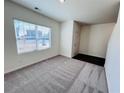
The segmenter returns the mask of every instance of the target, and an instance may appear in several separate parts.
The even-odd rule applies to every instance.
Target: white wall
[[[72,47],[73,33],[73,23],[75,22],[71,21],[66,21],[68,22],[63,22],[61,25],[61,31],[60,36],[61,34],[60,41],[60,54],[64,56],[71,57],[72,57]]]
[[[63,22],[61,25],[61,32],[60,36],[61,34],[60,45],[60,54],[64,56],[71,57],[75,56],[79,51],[79,47],[80,35],[80,24],[78,22],[74,21],[66,21],[68,22]]]
[[[75,21],[74,20],[73,29],[73,36],[72,49],[72,57],[78,54],[79,53],[79,49],[80,39],[80,35],[81,27],[79,23]]]
[[[90,25],[82,26],[80,38],[81,38],[80,41],[80,45],[79,52],[81,53],[95,56],[105,58],[106,54],[107,46],[109,38],[113,30],[113,28],[115,24],[116,23],[105,23],[107,24],[102,24]]]
[[[18,5],[12,3],[6,0],[5,1],[5,19],[4,24],[5,22],[4,41],[5,45],[4,49],[5,63],[5,73],[10,72],[15,70],[26,66],[40,61],[57,55],[59,54],[59,43],[60,27],[59,29],[60,24],[57,22],[47,17],[41,15],[25,8]],[[17,18],[21,19],[34,23],[41,25],[47,26],[52,28],[52,47],[49,49],[41,51],[37,51],[23,54],[18,55],[17,53],[16,42],[14,28],[13,22],[13,18]]]
[[[106,78],[107,76],[108,87],[109,93],[120,93],[120,18],[119,16],[118,20],[117,24],[116,24],[113,32],[109,41],[107,52],[106,60],[105,64]]]

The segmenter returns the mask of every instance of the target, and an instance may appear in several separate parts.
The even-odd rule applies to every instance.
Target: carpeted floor
[[[74,59],[69,58],[61,56],[57,56],[57,57],[52,58],[41,62],[36,64],[22,69],[5,75],[5,83],[4,87],[5,93],[108,93],[107,90],[107,85],[105,75],[104,68],[99,66],[81,61]]]

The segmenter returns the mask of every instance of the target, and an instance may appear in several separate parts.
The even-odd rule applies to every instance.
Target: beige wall
[[[63,22],[61,25],[61,34],[59,35],[61,35],[60,39],[61,37],[60,42],[60,54],[64,56],[71,57],[72,57],[78,53],[79,49],[80,34],[80,24],[74,21],[66,21],[68,22]]]
[[[115,24],[116,23],[108,23],[104,24],[100,24],[92,25],[88,25],[82,26],[80,38],[80,45],[79,52],[81,53],[95,56],[105,58],[106,54],[106,51],[109,38],[113,30],[113,28]]]
[[[40,61],[48,58],[51,57],[55,56],[59,54],[59,42],[60,28],[60,24],[57,22],[47,17],[40,15],[39,14],[20,6],[12,3],[6,0],[5,1],[5,17],[4,24],[5,22],[4,41],[5,45],[4,49],[5,49],[4,55],[5,63],[5,73],[10,72],[15,70],[26,66]],[[14,28],[13,22],[13,18],[17,18],[21,19],[37,24],[47,26],[52,28],[52,47],[49,49],[41,51],[37,51],[23,54],[18,55],[17,53],[16,42]]]
[[[66,21],[68,22],[63,22],[61,25],[61,31],[60,36],[61,34],[60,41],[60,54],[64,56],[71,57],[72,57],[72,47],[73,33],[73,25],[74,21]]]
[[[113,32],[110,38],[107,50],[107,53],[105,65],[106,77],[107,77],[108,87],[109,93],[120,93],[120,16],[119,16],[117,24],[116,24]]]
[[[85,26],[87,25],[81,27],[80,37],[80,41],[79,52],[84,54],[88,54],[89,41],[90,37],[89,39],[90,33],[90,26],[89,25]]]
[[[73,36],[72,49],[72,57],[78,54],[79,53],[79,49],[80,39],[80,35],[81,27],[79,23],[75,21],[74,20],[73,27]]]

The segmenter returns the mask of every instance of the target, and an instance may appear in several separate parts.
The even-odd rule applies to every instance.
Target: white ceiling
[[[119,0],[66,0],[63,4],[58,1],[60,0],[10,0],[30,9],[34,10],[34,7],[38,7],[40,9],[36,12],[38,12],[56,20],[61,22],[64,21],[73,20],[78,21],[82,23],[93,24],[100,23],[115,22],[117,18],[119,6]]]

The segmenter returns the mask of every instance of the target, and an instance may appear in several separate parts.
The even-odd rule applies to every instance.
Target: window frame
[[[12,18],[14,31],[15,35],[16,47],[16,52],[18,55],[23,54],[29,53],[32,52],[40,52],[46,50],[50,50],[48,49],[52,48],[52,27],[43,25],[41,24],[36,24],[33,22],[22,20],[24,19],[17,18],[13,17],[15,18]],[[35,25],[45,27],[50,29],[50,38],[49,36],[50,41],[49,45],[51,45],[47,48],[43,49],[38,49],[36,48],[35,50],[23,52],[19,53],[18,50],[17,40],[16,36],[16,32],[15,27],[14,20],[16,20],[24,22]]]

